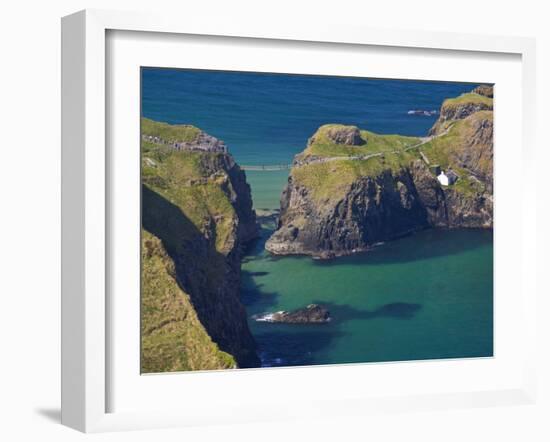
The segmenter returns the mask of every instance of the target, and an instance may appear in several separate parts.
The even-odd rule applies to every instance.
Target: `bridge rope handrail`
[[[256,171],[268,171],[287,170],[291,169],[292,165],[293,164],[273,164],[269,165],[242,165],[239,167],[243,170]]]

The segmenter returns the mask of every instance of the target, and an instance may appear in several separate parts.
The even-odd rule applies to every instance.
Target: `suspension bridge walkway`
[[[242,165],[239,167],[243,170],[248,171],[272,171],[287,170],[291,169],[292,165],[293,164],[273,164],[269,165]]]

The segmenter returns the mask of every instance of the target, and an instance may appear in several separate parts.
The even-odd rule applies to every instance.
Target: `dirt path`
[[[312,164],[321,164],[336,161],[340,161],[344,160],[349,161],[362,161],[388,154],[393,154],[410,151],[410,150],[419,148],[436,138],[440,137],[447,134],[451,127],[451,126],[441,133],[433,136],[419,137],[420,142],[406,148],[392,151],[384,151],[363,155],[342,156],[324,157],[315,157],[299,161],[293,164],[275,165],[268,165],[252,166],[244,165],[240,166],[242,170],[261,171],[270,171],[290,169],[292,167],[300,167]],[[419,151],[422,158],[429,166],[430,163],[428,159],[423,152]]]
[[[382,156],[386,154],[394,154],[402,152],[406,152],[419,147],[431,141],[435,138],[445,134],[443,133],[435,136],[421,137],[418,138],[422,141],[416,144],[403,149],[396,150],[392,151],[384,151],[373,153],[366,155],[340,156],[307,159],[294,165],[299,167],[308,165],[313,164],[320,164],[335,161],[348,160],[346,161],[367,160],[373,158]]]

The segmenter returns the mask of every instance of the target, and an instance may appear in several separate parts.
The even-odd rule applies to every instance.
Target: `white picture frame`
[[[257,39],[269,39],[273,41],[335,43],[342,45],[376,46],[382,48],[421,48],[435,50],[485,53],[514,54],[521,57],[522,91],[521,146],[522,174],[527,177],[535,167],[534,111],[535,107],[535,43],[533,39],[414,31],[393,31],[351,27],[255,23],[245,21],[213,22],[207,17],[194,17],[193,21],[183,23],[176,17],[94,10],[87,10],[62,18],[62,343],[62,423],[83,432],[91,432],[204,424],[211,422],[239,422],[334,415],[360,415],[372,412],[532,403],[536,396],[534,339],[536,310],[535,266],[526,264],[535,259],[536,194],[523,186],[521,190],[522,207],[521,220],[521,314],[515,326],[523,330],[525,352],[522,356],[523,376],[520,384],[500,389],[429,393],[422,395],[396,395],[348,398],[331,397],[313,401],[308,406],[260,407],[243,399],[234,406],[240,413],[209,414],[200,409],[194,414],[167,410],[123,412],[108,412],[109,377],[107,373],[110,359],[107,329],[109,323],[107,243],[111,240],[107,224],[109,201],[106,121],[109,113],[106,96],[108,89],[106,77],[107,55],[106,35],[110,31],[154,32],[164,35],[195,35]],[[277,370],[271,370],[267,376],[277,376]]]

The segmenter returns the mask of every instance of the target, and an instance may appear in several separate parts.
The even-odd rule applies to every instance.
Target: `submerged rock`
[[[418,109],[412,109],[414,110],[410,110],[406,113],[409,115],[424,116],[429,116],[436,115],[438,111],[434,110],[430,111]]]
[[[330,312],[325,308],[316,304],[309,304],[307,307],[290,311],[280,311],[272,313],[267,313],[253,316],[255,317],[252,318],[259,322],[290,323],[299,324],[313,324],[328,323],[330,320]]]

